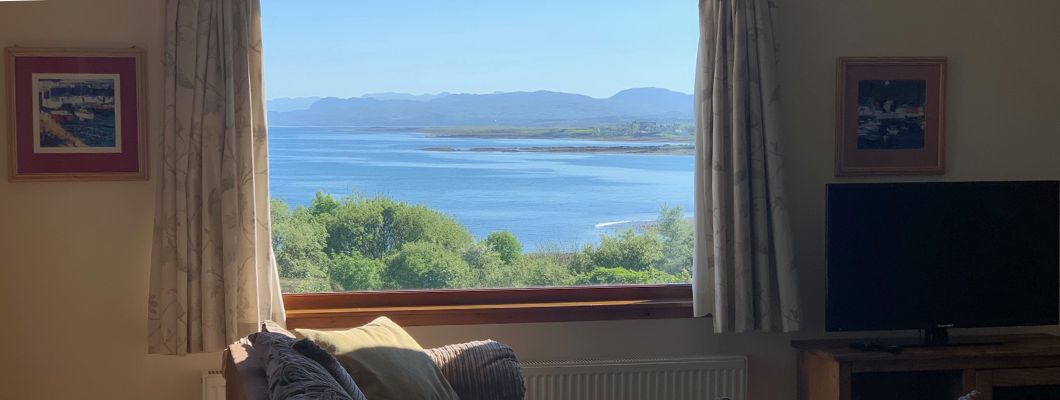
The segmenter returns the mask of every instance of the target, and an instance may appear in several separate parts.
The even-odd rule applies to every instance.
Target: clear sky
[[[660,87],[687,93],[692,91],[698,35],[696,0],[262,0],[267,98],[318,96],[351,97],[374,92],[435,93],[479,93],[548,90],[576,93],[606,98],[621,90],[634,87]]]

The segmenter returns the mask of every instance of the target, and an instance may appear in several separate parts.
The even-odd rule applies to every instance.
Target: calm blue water
[[[367,195],[380,194],[411,203],[421,203],[449,214],[465,225],[479,240],[495,230],[509,230],[523,242],[524,250],[564,250],[598,242],[599,235],[633,223],[655,220],[661,205],[680,205],[691,215],[693,194],[693,156],[604,154],[435,152],[420,150],[429,147],[453,147],[626,146],[639,145],[635,143],[568,140],[431,138],[415,132],[367,132],[349,128],[301,127],[271,127],[270,132],[271,195],[295,205],[308,205],[317,190],[339,195],[355,192]]]

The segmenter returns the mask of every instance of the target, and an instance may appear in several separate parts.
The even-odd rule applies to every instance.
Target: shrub
[[[689,220],[685,219],[684,211],[681,206],[670,208],[664,205],[660,208],[657,230],[662,239],[663,256],[659,264],[659,269],[670,274],[690,273],[693,261],[694,243],[694,226]]]
[[[383,197],[364,198],[357,196],[350,196],[337,203],[330,195],[318,194],[309,209],[324,223],[328,234],[326,252],[331,254],[356,252],[370,258],[381,258],[398,250],[406,243],[417,242],[435,243],[454,251],[461,251],[473,243],[473,238],[466,228],[447,215],[420,205],[412,205]]]
[[[647,284],[670,283],[677,283],[686,282],[683,278],[671,275],[661,271],[653,269],[639,270],[631,270],[619,267],[613,268],[608,268],[598,267],[587,273],[577,277],[576,283],[583,285],[612,284]]]
[[[326,280],[327,276],[326,267],[328,258],[325,252],[327,233],[323,225],[316,221],[313,216],[304,209],[298,209],[292,214],[283,202],[274,202],[272,208],[273,244],[280,276],[290,278],[298,278],[305,279],[314,278]]]
[[[386,269],[383,275],[385,286],[393,288],[462,288],[471,286],[473,277],[469,265],[456,253],[437,243],[425,242],[413,242],[406,244],[388,260]]]
[[[339,253],[331,256],[329,267],[330,279],[333,287],[337,290],[350,291],[379,289],[383,287],[382,274],[386,267],[381,260],[368,258],[358,253]]]
[[[557,263],[548,256],[533,256],[531,257],[523,257],[511,264],[503,264],[498,268],[488,271],[484,281],[486,287],[525,287],[548,286],[564,286],[573,284],[575,278],[570,269]]]
[[[522,256],[522,247],[520,242],[513,234],[508,231],[498,231],[489,234],[484,242],[488,247],[499,254],[501,259],[506,263],[511,263]]]
[[[632,229],[628,229],[615,236],[602,235],[600,245],[588,255],[596,267],[619,267],[631,270],[644,270],[652,268],[663,256],[661,241],[653,234],[645,234],[637,235]]]

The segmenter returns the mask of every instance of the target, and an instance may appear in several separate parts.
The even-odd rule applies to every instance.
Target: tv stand
[[[949,344],[949,339],[948,328],[944,327],[933,327],[922,330],[921,329],[924,346],[943,346]]]
[[[929,399],[954,399],[973,390],[982,391],[984,400],[997,400],[1039,398],[1060,399],[1060,337],[1042,334],[1028,334],[987,337],[955,338],[942,345],[904,346],[900,352],[868,351],[851,348],[852,339],[792,341],[792,346],[798,350],[798,370],[800,400],[894,399],[898,398]],[[1049,393],[1045,398],[1040,393]]]
[[[907,348],[928,347],[986,346],[1004,345],[1004,341],[994,337],[987,338],[981,337],[959,337],[951,340],[947,328],[938,327],[921,330],[921,338],[875,339],[854,341],[849,344],[853,348],[866,351],[879,351],[897,354]]]

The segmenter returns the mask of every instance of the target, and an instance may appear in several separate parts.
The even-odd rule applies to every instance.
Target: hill
[[[548,126],[626,122],[633,120],[658,121],[688,121],[692,120],[693,100],[691,95],[658,88],[635,88],[622,91],[609,98],[602,99],[576,94],[549,91],[472,94],[411,95],[396,93],[386,93],[343,99],[333,97],[318,99],[305,109],[275,108],[270,100],[269,120],[272,124],[290,126],[344,126],[409,127],[499,125]]]

